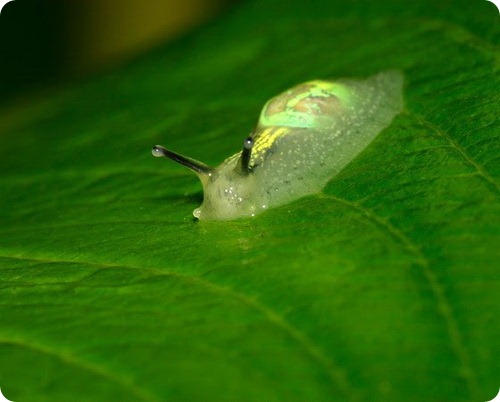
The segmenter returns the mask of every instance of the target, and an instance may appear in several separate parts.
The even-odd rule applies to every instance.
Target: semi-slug
[[[225,220],[254,216],[270,208],[285,204],[304,196],[320,192],[327,182],[338,173],[355,157],[368,146],[379,133],[390,124],[393,119],[403,109],[403,75],[397,71],[384,71],[363,80],[355,79],[340,79],[335,81],[315,80],[298,85],[269,100],[263,108],[256,129],[245,139],[242,151],[232,155],[216,168],[209,167],[203,163],[170,151],[159,145],[153,147],[152,152],[155,157],[166,157],[188,167],[198,175],[204,188],[204,199],[202,205],[193,211],[193,215],[200,220]]]

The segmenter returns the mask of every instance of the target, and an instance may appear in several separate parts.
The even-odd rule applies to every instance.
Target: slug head
[[[192,212],[195,218],[202,220],[228,220],[243,217],[249,217],[254,215],[257,209],[266,207],[259,195],[255,183],[255,178],[249,165],[250,157],[253,145],[253,139],[249,136],[244,142],[243,151],[229,158],[216,168],[210,167],[198,161],[178,154],[168,150],[161,146],[157,145],[152,148],[152,156],[169,158],[187,167],[196,173],[203,185],[204,195],[203,203]]]

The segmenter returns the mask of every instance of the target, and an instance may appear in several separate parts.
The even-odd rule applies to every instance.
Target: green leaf
[[[4,108],[0,122],[0,389],[9,400],[20,401],[444,401],[485,401],[493,398],[499,388],[499,180],[500,26],[494,5],[485,1],[346,1],[254,0],[238,7],[219,21],[116,72]],[[292,85],[314,78],[369,75],[390,67],[404,71],[406,109],[367,149],[326,186],[323,192],[251,219],[226,222],[194,222],[190,214],[203,198],[197,177],[180,166],[151,157],[150,148],[157,142],[214,166],[239,148],[266,100]]]

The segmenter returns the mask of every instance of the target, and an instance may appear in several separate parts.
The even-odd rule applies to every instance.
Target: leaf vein
[[[161,401],[158,397],[141,388],[136,384],[130,381],[127,381],[117,376],[113,373],[105,369],[101,366],[96,365],[86,361],[83,361],[68,353],[63,353],[38,344],[31,344],[24,340],[0,339],[0,344],[5,345],[10,345],[32,350],[36,352],[58,358],[58,359],[67,364],[78,368],[117,384],[131,392],[131,394],[142,400],[149,401]]]
[[[444,290],[431,266],[429,261],[417,245],[402,231],[387,220],[380,217],[371,210],[355,202],[351,201],[327,194],[322,194],[321,198],[328,198],[362,213],[372,221],[375,225],[383,230],[391,237],[403,245],[410,253],[414,255],[416,263],[420,266],[423,274],[437,302],[437,310],[439,314],[444,320],[449,337],[451,341],[452,349],[461,365],[461,374],[467,385],[471,396],[479,396],[477,380],[471,366],[471,359],[461,335],[458,324]]]
[[[420,123],[425,127],[429,128],[441,137],[445,139],[450,145],[454,149],[459,153],[468,164],[474,168],[482,179],[487,182],[489,188],[494,190],[493,191],[496,195],[500,195],[500,186],[490,174],[466,152],[466,150],[447,133],[443,130],[433,124],[418,114],[412,113]]]
[[[151,273],[155,276],[167,276],[190,282],[209,289],[213,292],[237,299],[245,305],[259,312],[272,324],[290,336],[325,372],[330,379],[332,384],[336,384],[340,391],[354,401],[359,399],[358,393],[348,381],[343,369],[333,361],[332,357],[327,357],[321,349],[305,334],[289,322],[282,316],[261,302],[233,289],[225,287],[200,277],[181,274],[156,268],[143,267],[120,265],[81,261],[28,258],[16,256],[0,256],[0,258],[46,263],[60,263],[83,264],[104,269],[111,269],[122,268]]]

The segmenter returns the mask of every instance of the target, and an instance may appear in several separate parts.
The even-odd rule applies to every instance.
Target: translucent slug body
[[[256,128],[244,142],[243,150],[227,159],[215,169],[202,163],[175,153],[160,146],[153,147],[153,156],[166,156],[190,168],[199,176],[204,188],[204,199],[202,205],[193,211],[193,215],[200,220],[226,220],[254,216],[266,210],[321,191],[328,181],[338,173],[354,158],[369,145],[403,108],[402,86],[403,80],[402,74],[396,71],[385,71],[363,80],[345,79],[334,81],[310,81],[290,89],[268,101],[262,111]]]

